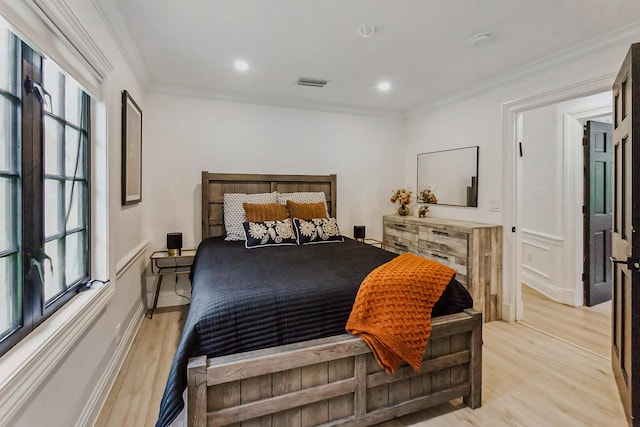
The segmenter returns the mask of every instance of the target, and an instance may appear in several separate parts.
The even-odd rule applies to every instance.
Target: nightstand
[[[195,249],[182,249],[180,255],[174,256],[170,256],[167,250],[161,250],[153,252],[150,257],[151,263],[151,273],[158,276],[153,305],[147,317],[151,319],[156,308],[162,282],[165,275],[171,275],[190,274],[196,251]]]

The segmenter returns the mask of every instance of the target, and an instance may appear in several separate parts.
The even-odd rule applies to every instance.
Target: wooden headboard
[[[329,175],[281,175],[259,174],[240,174],[210,173],[203,170],[202,175],[202,239],[226,235],[223,214],[223,199],[225,193],[245,193],[249,194],[274,192],[275,191],[282,193],[311,191],[316,192],[323,191],[326,197],[328,212],[331,217],[336,217],[337,178],[335,174]]]

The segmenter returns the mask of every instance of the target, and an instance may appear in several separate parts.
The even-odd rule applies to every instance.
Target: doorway
[[[518,187],[520,183],[517,153],[518,149],[517,123],[523,112],[537,108],[568,100],[609,91],[615,75],[612,73],[580,83],[524,98],[504,103],[502,107],[503,141],[503,223],[506,229],[504,235],[504,257],[503,268],[504,278],[502,314],[504,319],[509,321],[520,320],[523,314],[521,284],[522,244],[521,246],[522,233],[519,225],[522,212],[518,199]],[[575,180],[563,180],[565,200],[579,200],[575,186]],[[582,166],[577,164],[575,152],[564,153],[563,162],[567,171],[577,170],[578,174]],[[575,249],[574,242],[578,240],[577,234],[581,234],[581,227],[576,232],[575,227],[565,227],[568,236],[564,239],[573,243],[565,246],[564,253]],[[582,212],[572,212],[570,208],[564,211],[564,224],[574,224]],[[573,277],[581,275],[581,266],[567,265],[565,270],[572,279],[568,281],[573,283]],[[563,253],[563,258],[571,261],[577,259],[573,254]],[[565,125],[563,133],[575,132],[575,127]]]
[[[522,255],[520,275],[522,279],[520,320],[530,327],[607,358],[610,353],[610,312],[603,308],[593,311],[584,307],[583,266],[585,262],[583,254],[584,228],[589,226],[589,221],[582,221],[583,191],[590,189],[590,182],[584,183],[583,160],[590,158],[583,153],[584,126],[595,121],[611,122],[611,91],[564,101],[521,112],[517,122],[518,142],[522,142],[517,165],[519,219],[521,240],[518,244]]]
[[[584,225],[588,225],[583,219],[584,190],[589,188],[589,183],[584,184],[584,160],[583,145],[584,127],[588,121],[611,122],[611,91],[559,102],[520,112],[517,123],[517,132],[520,154],[517,159],[517,209],[519,213],[516,242],[521,254],[518,273],[520,280],[552,300],[574,306],[582,306],[584,302],[583,274],[584,270]]]

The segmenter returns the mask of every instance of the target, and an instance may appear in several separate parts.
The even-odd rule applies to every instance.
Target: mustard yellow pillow
[[[298,203],[287,199],[287,209],[291,218],[297,218],[306,220],[310,220],[316,218],[328,218],[324,202],[310,203]]]
[[[243,205],[247,222],[281,221],[285,220],[289,217],[286,206],[277,203],[261,204],[243,203]]]

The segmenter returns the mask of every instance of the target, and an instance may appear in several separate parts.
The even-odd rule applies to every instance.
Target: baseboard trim
[[[187,305],[191,302],[186,297],[191,297],[190,292],[180,289],[177,290],[187,296],[185,297],[176,294],[172,288],[171,292],[161,293],[159,295],[157,307],[168,307],[184,305]],[[148,301],[152,302],[147,306],[151,307],[153,300],[153,294],[148,294]]]
[[[132,346],[135,337],[139,329],[144,318],[145,310],[144,304],[140,302],[129,325],[123,335],[123,338],[117,348],[107,368],[97,383],[76,423],[75,427],[89,427],[95,424],[114,384],[118,374],[123,365],[127,355]]]
[[[503,303],[502,306],[502,320],[510,322],[516,321],[515,315],[514,306],[513,304]]]
[[[522,282],[526,285],[549,298],[557,302],[568,305],[575,306],[574,299],[575,292],[572,290],[559,288],[548,283],[545,283],[540,280],[525,273],[522,276]]]

